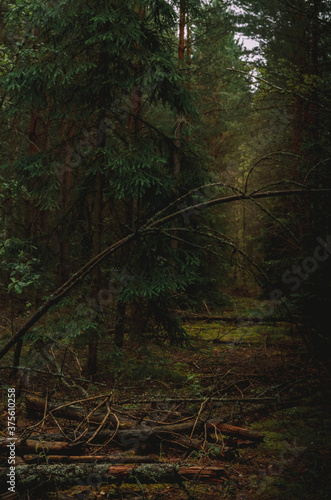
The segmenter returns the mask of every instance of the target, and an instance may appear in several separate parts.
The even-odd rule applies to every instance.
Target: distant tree
[[[292,182],[309,188],[320,187],[330,187],[330,51],[330,4],[323,0],[297,0],[290,2],[260,0],[256,2],[241,0],[235,4],[243,10],[238,19],[243,33],[255,38],[260,43],[254,54],[260,57],[253,62],[257,84],[256,96],[257,116],[261,116],[259,109],[264,108],[262,116],[267,141],[260,140],[260,150],[250,173],[250,182],[260,182],[263,178],[263,169],[274,170],[269,176],[269,182]],[[264,228],[263,251],[268,271],[274,276],[274,283],[285,289],[293,312],[297,312],[305,324],[305,329],[311,333],[310,342],[318,351],[324,350],[326,336],[322,326],[331,296],[327,278],[321,287],[322,270],[304,274],[306,278],[300,280],[300,289],[294,292],[282,278],[284,270],[297,269],[299,263],[312,254],[318,236],[327,240],[331,210],[330,197],[306,195],[305,199],[270,202],[265,206],[277,214],[276,225],[268,216],[264,216],[262,224]],[[310,307],[318,302],[321,307]],[[325,263],[325,273],[329,266]]]

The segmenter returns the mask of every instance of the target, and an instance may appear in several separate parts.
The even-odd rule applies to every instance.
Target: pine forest
[[[331,358],[331,4],[325,0],[0,0],[0,499],[116,499],[259,500],[326,499],[331,497]]]

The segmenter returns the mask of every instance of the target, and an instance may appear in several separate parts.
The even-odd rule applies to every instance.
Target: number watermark
[[[15,388],[8,388],[8,443],[7,445],[9,453],[8,456],[8,460],[9,472],[7,473],[7,477],[8,491],[15,493],[16,481],[16,471],[15,467],[16,461],[16,444],[15,442],[17,438],[15,437],[16,427],[16,407]]]

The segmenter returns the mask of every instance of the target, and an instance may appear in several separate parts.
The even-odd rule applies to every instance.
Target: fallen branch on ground
[[[253,323],[290,323],[288,319],[284,319],[268,317],[261,318],[252,316],[253,317],[245,316],[228,317],[219,315],[205,314],[195,313],[186,311],[182,311],[176,310],[175,312],[179,315],[182,320],[187,321],[221,321],[229,323],[240,323],[244,322]]]

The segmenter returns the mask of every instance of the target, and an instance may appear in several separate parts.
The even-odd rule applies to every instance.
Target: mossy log
[[[216,467],[180,466],[172,464],[149,464],[137,466],[127,465],[116,466],[107,464],[88,464],[72,465],[60,464],[58,465],[25,465],[16,467],[16,491],[24,494],[33,490],[34,494],[61,489],[66,489],[73,486],[82,485],[87,487],[100,485],[104,483],[113,484],[122,482],[147,484],[162,483],[179,484],[188,480],[211,483],[218,483],[224,480],[226,476],[224,469]],[[7,480],[8,468],[0,468],[0,484],[5,485]]]
[[[127,456],[119,453],[112,455],[90,455],[78,456],[56,455],[51,455],[47,456],[47,461],[49,464],[56,463],[92,463],[105,462],[113,464],[122,464],[153,463],[158,463],[159,459],[155,457],[143,456],[133,455],[135,456]],[[38,455],[32,454],[34,455],[25,455],[23,458],[26,463],[33,464],[41,463],[42,460],[45,464],[45,458],[41,457]]]

